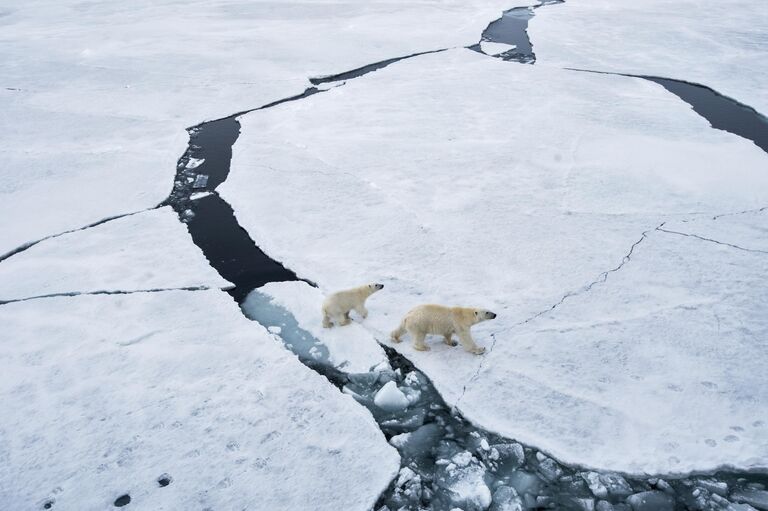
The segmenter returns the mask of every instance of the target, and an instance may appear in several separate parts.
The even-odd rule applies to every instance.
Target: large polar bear
[[[415,350],[426,351],[430,349],[424,342],[427,334],[443,335],[445,344],[456,347],[457,343],[450,337],[456,332],[465,350],[475,354],[481,354],[485,352],[485,348],[477,346],[470,333],[470,327],[475,324],[487,320],[494,319],[497,315],[493,312],[482,309],[461,307],[448,307],[431,304],[417,306],[410,310],[403,319],[400,325],[391,335],[394,342],[401,342],[401,336],[407,332],[411,335]]]
[[[324,301],[322,305],[323,320],[322,323],[323,327],[328,328],[333,326],[332,319],[338,326],[343,326],[350,323],[349,313],[353,309],[365,319],[368,314],[365,304],[366,299],[372,294],[384,288],[383,284],[376,283],[372,283],[345,290],[336,292],[328,296]]]

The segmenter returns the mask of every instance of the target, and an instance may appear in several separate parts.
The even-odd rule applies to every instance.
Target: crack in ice
[[[68,234],[86,230],[116,220],[157,209],[161,206],[152,207],[132,212],[107,217],[100,220],[81,227],[67,230],[40,238],[40,239],[28,242],[13,249],[0,256],[0,263],[15,255],[25,251],[34,246],[44,241]]]
[[[743,247],[733,244],[716,240],[695,234],[665,229],[659,227],[657,230],[665,233],[689,237],[695,238],[704,241],[710,242],[721,245],[740,250],[748,252],[757,253],[768,254],[768,251],[756,249],[752,249]]]
[[[574,291],[570,291],[565,294],[554,304],[548,308],[510,326],[490,334],[493,340],[488,352],[483,356],[478,365],[478,368],[463,387],[460,395],[453,406],[456,410],[457,409],[469,386],[479,377],[487,357],[492,353],[497,341],[496,335],[513,329],[526,324],[548,313],[553,311],[563,304],[567,299],[587,293],[596,285],[606,282],[610,274],[620,271],[631,259],[636,247],[642,243],[648,236],[651,231],[660,230],[665,223],[663,222],[654,228],[644,231],[639,239],[633,243],[628,251],[623,257],[620,263],[615,267],[600,273],[599,276],[588,284]]]
[[[48,294],[8,300],[0,300],[0,306],[13,303],[22,302],[39,299],[62,297],[72,297],[88,295],[122,295],[144,293],[154,293],[170,291],[201,291],[219,289],[214,287],[204,286],[189,286],[185,287],[157,288],[130,290],[104,290],[80,292],[64,292]]]

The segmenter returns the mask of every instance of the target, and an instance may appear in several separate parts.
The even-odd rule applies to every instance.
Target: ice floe
[[[129,509],[150,510],[201,509],[370,509],[399,468],[399,458],[366,410],[303,365],[260,326],[245,319],[229,296],[221,291],[176,292],[60,298],[8,304],[0,307],[0,367],[4,376],[0,380],[0,482],[0,502],[6,510],[90,510],[111,508],[116,499],[131,500]]]
[[[708,86],[723,94],[755,108],[764,115],[768,114],[768,66],[764,57],[768,50],[768,11],[763,3],[747,0],[702,3],[695,0],[666,1],[662,0],[645,0],[641,2],[614,2],[588,0],[572,1],[536,11],[536,17],[527,27],[534,44],[539,64],[675,78]]]
[[[185,228],[169,206],[117,219],[92,228],[63,235],[45,240],[23,252],[17,254],[0,264],[0,301],[63,293],[85,293],[103,291],[131,291],[186,287],[201,287],[224,288],[231,285],[214,271],[198,248],[194,246]]]
[[[474,327],[474,336],[491,353],[479,358],[435,341],[429,354],[414,352],[407,343],[396,346],[430,376],[439,391],[471,420],[491,430],[541,448],[562,461],[638,473],[707,470],[726,464],[736,467],[765,466],[768,456],[758,430],[746,427],[767,413],[760,368],[767,362],[756,341],[766,334],[758,309],[766,298],[759,285],[765,259],[761,254],[733,254],[724,246],[712,251],[700,241],[656,231],[663,222],[763,207],[768,203],[766,155],[747,140],[711,128],[686,105],[654,84],[633,78],[577,73],[540,66],[514,66],[463,49],[402,62],[322,95],[245,116],[230,175],[221,190],[256,243],[269,254],[325,289],[373,280],[386,284],[364,326],[382,341],[411,306],[425,302],[481,306],[499,312],[499,318]],[[613,283],[603,301],[579,313],[585,329],[561,334],[555,327],[559,304],[579,302],[630,268],[639,250],[653,261],[635,272],[629,289]],[[726,341],[717,338],[710,306],[717,301],[720,317],[737,317],[744,327],[723,329]],[[703,370],[717,380],[717,391],[699,390]],[[592,325],[611,341],[611,357],[586,326]],[[741,346],[742,355],[720,360],[721,346]],[[704,283],[713,272],[723,278],[723,290]],[[654,279],[656,263],[665,263],[665,282]],[[720,418],[701,417],[699,410],[719,410]],[[653,318],[658,303],[671,310],[660,318]],[[746,429],[742,435],[724,432],[732,426]],[[727,286],[729,270],[740,278]],[[729,257],[749,257],[732,266]],[[685,250],[700,248],[693,259]],[[742,362],[755,368],[740,372]]]

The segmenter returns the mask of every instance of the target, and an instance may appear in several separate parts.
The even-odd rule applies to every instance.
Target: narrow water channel
[[[240,126],[235,116],[200,124],[190,130],[189,148],[179,160],[174,189],[167,201],[186,224],[194,242],[223,277],[235,284],[230,293],[237,302],[243,304],[244,314],[266,327],[280,327],[278,335],[287,348],[295,352],[305,365],[323,375],[340,390],[350,395],[369,410],[390,442],[400,453],[403,462],[400,472],[380,498],[375,509],[482,510],[548,509],[649,511],[653,510],[726,509],[728,495],[740,498],[768,487],[768,476],[723,473],[683,479],[634,478],[612,473],[596,472],[563,465],[532,447],[499,436],[474,426],[445,403],[428,378],[394,350],[384,345],[390,365],[359,374],[345,373],[332,365],[322,343],[300,327],[290,312],[272,304],[257,288],[268,282],[297,280],[296,274],[265,254],[238,223],[233,210],[214,190],[228,177],[233,145],[238,138]],[[401,404],[377,404],[377,397],[383,392],[405,397]]]
[[[373,508],[380,511],[411,510],[475,510],[512,511],[548,509],[615,511],[714,510],[749,511],[748,502],[760,509],[768,509],[767,475],[723,472],[682,478],[632,477],[564,465],[538,450],[474,426],[446,404],[427,377],[393,349],[383,345],[390,363],[363,373],[347,373],[333,366],[322,342],[300,327],[290,312],[274,304],[257,289],[268,282],[298,280],[297,274],[265,254],[238,223],[233,209],[215,190],[228,177],[233,146],[239,135],[238,115],[305,98],[321,91],[312,86],[302,94],[189,128],[190,145],[179,161],[173,191],[165,203],[171,205],[188,228],[193,240],[220,274],[235,285],[230,291],[246,316],[268,328],[310,368],[325,376],[330,382],[369,410],[389,442],[398,449],[402,460],[401,470]],[[714,126],[750,139],[767,151],[765,117],[710,90],[691,90],[695,85],[654,77],[641,77],[658,83],[688,103]],[[526,30],[536,8],[562,2],[553,0],[530,7],[512,9],[488,26],[480,42],[470,48],[484,53],[483,43],[496,43],[509,48],[493,56],[516,62],[533,63],[536,58]],[[345,73],[311,79],[313,85],[352,79],[421,53],[374,63]]]

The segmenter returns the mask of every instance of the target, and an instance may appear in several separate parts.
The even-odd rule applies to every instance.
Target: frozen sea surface
[[[763,207],[768,203],[766,154],[745,139],[713,129],[683,103],[654,84],[635,78],[576,73],[538,66],[515,66],[461,49],[405,61],[324,94],[243,117],[243,134],[235,147],[231,176],[220,189],[256,243],[271,255],[324,289],[340,288],[352,282],[382,281],[386,288],[376,300],[380,312],[363,323],[382,342],[410,307],[425,302],[480,306],[496,311],[500,317],[474,328],[476,340],[492,352],[480,358],[435,342],[431,353],[417,353],[406,344],[397,346],[429,376],[446,399],[483,427],[540,448],[565,462],[636,473],[711,470],[725,464],[741,469],[767,465],[757,430],[741,445],[726,439],[725,429],[763,421],[766,404],[760,370],[738,374],[740,357],[729,360],[715,393],[695,393],[696,363],[717,364],[719,338],[686,328],[685,304],[695,311],[712,301],[723,302],[719,314],[739,315],[744,327],[727,331],[726,343],[749,346],[752,365],[763,368],[768,360],[756,344],[765,334],[762,319],[740,308],[733,295],[701,284],[710,267],[727,272],[729,251],[691,260],[675,254],[676,243],[697,241],[655,230],[662,223]],[[646,342],[648,351],[671,349],[676,356],[675,374],[655,372],[651,360],[646,368],[653,383],[633,376],[623,364],[635,353],[639,323],[614,330],[615,357],[604,357],[600,343],[585,343],[582,351],[565,359],[553,348],[565,342],[548,333],[534,335],[544,351],[551,342],[552,356],[543,358],[519,340],[532,318],[545,333],[550,309],[588,295],[632,265],[632,255],[658,236],[669,237],[671,256],[680,260],[679,276],[698,300],[688,301],[675,280],[644,288],[650,303],[673,302],[669,324]],[[764,302],[762,254],[752,254],[736,283],[754,307]],[[622,403],[643,402],[648,391],[654,391],[652,416],[668,426],[666,439],[653,432],[657,422],[643,421],[641,409],[625,410]],[[738,424],[706,420],[698,411],[725,407],[721,392],[739,397],[727,403]],[[669,406],[681,397],[680,387],[696,398],[686,408]],[[600,359],[603,371],[621,376],[609,381],[589,367]],[[527,381],[525,375],[544,366],[548,378]],[[527,420],[509,412],[525,399]],[[520,384],[542,399],[529,399],[518,391]],[[638,279],[650,280],[654,271],[651,263]],[[699,324],[707,333],[715,332],[715,323]],[[647,314],[626,302],[627,313]],[[716,445],[700,449],[706,438]],[[612,311],[605,319],[625,317]]]
[[[489,22],[510,5],[510,1],[374,1],[366,2],[203,0],[182,3],[165,1],[99,2],[44,0],[32,3],[16,0],[5,1],[0,19],[0,128],[3,136],[0,194],[0,218],[14,218],[0,227],[0,254],[51,234],[75,228],[109,217],[155,206],[168,196],[176,162],[186,144],[185,127],[299,93],[308,85],[310,76],[336,73],[374,62],[427,50],[470,44]]]
[[[0,408],[0,508],[11,511],[39,510],[47,506],[58,511],[108,510],[122,495],[130,496],[130,509],[150,510],[209,509],[352,509],[369,510],[400,467],[397,452],[389,446],[370,414],[319,376],[305,367],[262,327],[244,318],[230,296],[219,291],[174,291],[161,293],[43,299],[0,306],[0,370]]]
[[[768,53],[768,10],[763,2],[744,0],[731,0],[724,2],[645,0],[641,2],[616,2],[597,0],[566,1],[558,6],[536,10],[536,18],[528,27],[539,64],[604,71],[651,75],[685,80],[706,85],[729,97],[751,106],[764,115],[768,114],[768,65],[765,57]]]
[[[83,293],[103,291],[128,291],[186,287],[203,287],[222,288],[231,285],[213,270],[201,252],[191,241],[185,227],[170,207],[163,207],[118,219],[86,230],[78,231],[45,240],[30,248],[0,263],[0,301],[63,293]]]

